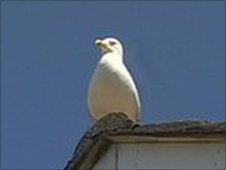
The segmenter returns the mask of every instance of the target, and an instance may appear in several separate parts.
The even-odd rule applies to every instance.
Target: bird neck
[[[116,61],[123,62],[123,55],[121,55],[116,51],[112,51],[114,52],[108,52],[104,54],[103,55],[102,59],[105,60],[105,59],[108,60],[112,60]]]

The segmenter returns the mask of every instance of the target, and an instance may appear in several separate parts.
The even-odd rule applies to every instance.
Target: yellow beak
[[[99,46],[103,44],[102,40],[100,39],[96,39],[95,42],[96,45]]]

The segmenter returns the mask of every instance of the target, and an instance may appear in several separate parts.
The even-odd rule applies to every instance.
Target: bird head
[[[95,40],[95,44],[100,48],[102,53],[110,53],[112,52],[117,53],[122,56],[123,54],[123,47],[120,41],[115,38],[109,37],[108,38],[104,38],[104,39],[99,38]]]

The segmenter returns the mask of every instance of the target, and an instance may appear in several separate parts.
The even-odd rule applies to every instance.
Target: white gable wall
[[[110,170],[111,170],[115,169],[116,165],[116,154],[117,148],[116,150],[117,145],[111,145],[107,152],[105,153],[101,159],[101,160],[98,161],[94,167],[93,170],[102,170],[100,169],[107,170],[105,169]]]
[[[108,169],[135,169],[183,169],[225,169],[225,143],[223,142],[219,143],[219,142],[214,143],[204,142],[164,143],[142,143],[123,143],[113,144],[103,157],[99,161],[94,167],[95,170]]]

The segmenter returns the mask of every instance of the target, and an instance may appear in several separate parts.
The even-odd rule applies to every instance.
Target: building
[[[70,160],[65,168],[67,170],[87,169],[100,170],[119,170],[128,169],[132,170],[139,169],[221,169],[225,169],[225,158],[226,127],[226,123],[214,123],[206,121],[200,121],[194,120],[169,122],[165,123],[146,125],[141,125],[133,124],[124,114],[118,113],[113,113],[96,123],[83,137],[80,141],[71,160]]]

